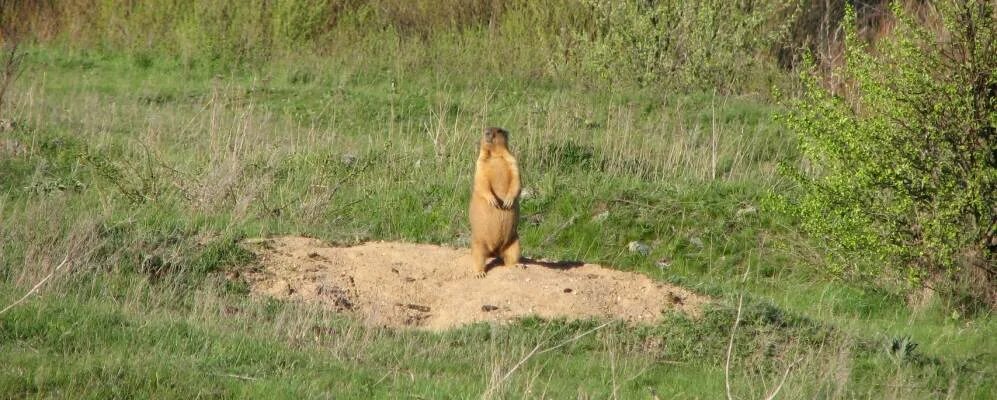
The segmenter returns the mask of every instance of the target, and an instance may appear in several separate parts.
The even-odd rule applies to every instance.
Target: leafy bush
[[[786,169],[799,185],[798,195],[787,199],[786,208],[801,219],[805,230],[843,257],[833,264],[835,272],[867,278],[881,277],[883,273],[910,283],[910,288],[926,287],[962,300],[961,305],[997,304],[994,251],[997,244],[997,149],[993,130],[997,122],[997,34],[992,1],[938,4],[936,14],[918,17],[895,5],[896,24],[893,34],[881,40],[873,49],[857,36],[854,10],[846,12],[846,63],[832,72],[846,84],[833,90],[823,87],[815,71],[804,73],[805,94],[791,105],[784,122],[799,135],[801,149],[809,166]]]
[[[779,17],[787,13],[792,2],[734,2],[718,0],[678,1],[641,1],[583,0],[591,9],[596,21],[596,29],[585,50],[585,62],[587,67],[607,78],[633,77],[643,82],[669,82],[689,87],[712,87],[726,90],[741,85],[751,72],[758,73],[771,64],[771,58],[764,53],[788,31],[789,18],[779,22]]]
[[[202,2],[173,0],[67,0],[55,2],[0,2],[0,26],[43,40],[61,39],[72,45],[169,54],[188,66],[205,65],[220,69],[258,64],[284,54],[316,53],[325,54],[361,49],[385,52],[414,38],[428,49],[424,61],[432,66],[442,59],[480,69],[482,64],[507,64],[507,71],[526,71],[531,77],[552,72],[582,72],[583,78],[602,77],[614,82],[669,85],[685,89],[719,89],[725,92],[766,89],[775,70],[774,48],[787,34],[796,14],[797,2],[784,0],[766,2],[707,0],[684,1],[668,0],[638,1],[584,0],[529,1],[523,0],[229,0]]]

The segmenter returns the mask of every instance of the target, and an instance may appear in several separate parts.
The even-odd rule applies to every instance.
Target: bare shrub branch
[[[68,252],[67,254],[60,264],[52,271],[46,276],[37,283],[23,296],[0,311],[0,315],[4,314],[9,310],[23,302],[27,299],[33,294],[37,292],[49,279],[53,277],[55,273],[59,271],[66,265],[69,258]]]

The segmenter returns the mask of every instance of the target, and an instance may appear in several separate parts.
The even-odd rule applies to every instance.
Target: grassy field
[[[73,48],[54,44],[29,47],[25,72],[11,94],[11,115],[19,126],[0,137],[0,305],[10,304],[51,274],[39,293],[0,315],[0,398],[334,397],[339,398],[723,398],[728,389],[735,398],[763,398],[784,380],[779,398],[989,398],[995,390],[997,326],[990,315],[953,315],[934,297],[914,307],[887,288],[841,281],[820,269],[825,254],[799,234],[791,221],[768,208],[770,194],[792,189],[776,172],[777,162],[798,162],[792,136],[771,119],[780,109],[767,94],[725,95],[593,82],[565,75],[479,74],[459,60],[432,62],[432,55],[401,53],[395,58],[291,55],[261,66],[221,71],[159,55]],[[478,133],[486,124],[509,128],[530,195],[523,203],[522,237],[526,256],[593,261],[683,285],[718,299],[699,320],[673,314],[658,327],[530,319],[507,326],[474,325],[441,334],[372,328],[313,307],[255,299],[224,277],[252,261],[238,239],[299,233],[346,245],[370,239],[466,245],[465,210]],[[628,252],[627,243],[636,239],[652,246],[648,257]],[[727,348],[737,318],[728,372]],[[534,350],[561,346],[519,362]],[[666,269],[655,265],[663,257],[673,261]]]

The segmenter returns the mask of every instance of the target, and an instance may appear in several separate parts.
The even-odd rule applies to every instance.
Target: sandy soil
[[[299,237],[246,240],[243,245],[259,256],[257,265],[239,276],[248,283],[253,294],[305,302],[316,302],[339,311],[356,315],[372,325],[421,328],[439,330],[479,321],[506,321],[535,314],[545,318],[613,318],[635,323],[652,323],[660,320],[666,310],[676,309],[694,316],[698,315],[702,304],[710,300],[686,289],[655,281],[641,274],[617,271],[592,264],[525,260],[525,268],[492,267],[484,279],[474,278],[469,270],[469,250],[421,244],[372,242],[352,247],[333,247],[315,239]]]

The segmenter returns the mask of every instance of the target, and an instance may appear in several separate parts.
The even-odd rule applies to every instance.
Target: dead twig
[[[793,367],[803,359],[802,357],[797,359],[786,368],[780,382],[770,393],[764,400],[773,400],[779,392],[783,386],[787,378]]]
[[[644,203],[629,200],[620,198],[616,198],[611,200],[613,202],[626,204],[661,212],[668,212],[672,210],[662,207]]]
[[[613,321],[609,321],[587,331],[577,335],[555,346],[553,346],[537,353],[539,355],[556,349],[564,346],[578,340],[583,337],[603,328],[611,323]]]
[[[573,215],[566,221],[546,237],[543,242],[546,245],[552,244],[555,239],[566,229],[575,223],[577,219],[577,215]]]
[[[740,293],[738,297],[738,305],[735,320],[732,325],[728,347],[726,354],[726,358],[724,370],[726,395],[728,400],[733,400],[730,382],[730,366],[736,330],[739,324],[741,317],[743,302],[743,293]],[[745,273],[743,274],[741,283],[743,285],[746,281],[750,271],[750,262],[746,267]]]
[[[243,380],[252,381],[256,381],[260,379],[258,378],[257,378],[249,376],[233,374],[225,373],[213,373],[212,375],[218,376],[227,377]]]
[[[33,286],[26,294],[16,301],[6,307],[2,310],[0,310],[0,316],[6,312],[24,301],[33,294],[37,292],[39,288],[46,283],[49,279],[53,277],[55,273],[62,269],[66,264],[69,258],[69,253],[66,256],[58,266],[40,281]]]
[[[740,321],[742,308],[743,295],[739,295],[737,312],[736,317],[731,329],[731,332],[726,355],[726,360],[724,369],[726,394],[728,400],[734,400],[731,392],[730,377],[730,366],[733,349],[735,333]]]
[[[524,364],[531,358],[536,355],[546,353],[567,345],[584,337],[610,324],[613,321],[608,321],[596,327],[575,336],[554,346],[552,346],[541,351],[538,351],[544,342],[538,343],[527,355],[518,362],[501,378],[492,386],[486,391],[482,398],[490,398],[491,393],[506,380],[520,367]]]

